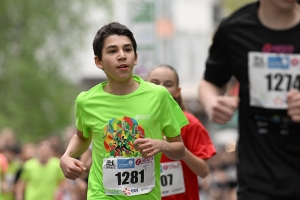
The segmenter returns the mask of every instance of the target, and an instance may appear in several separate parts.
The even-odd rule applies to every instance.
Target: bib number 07
[[[161,175],[161,185],[163,186],[172,185],[173,183],[173,175],[172,174],[169,174],[165,175]]]

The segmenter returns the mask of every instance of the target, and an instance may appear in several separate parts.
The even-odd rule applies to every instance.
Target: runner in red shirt
[[[181,88],[179,86],[179,78],[177,72],[172,66],[162,64],[154,67],[148,74],[147,81],[166,87],[171,94],[178,103],[185,114],[189,122],[189,124],[181,129],[182,138],[186,148],[186,153],[184,158],[180,161],[174,161],[167,158],[166,156],[162,155],[161,162],[161,182],[162,200],[199,200],[198,175],[202,178],[206,177],[209,172],[209,167],[207,163],[207,160],[217,153],[207,131],[198,119],[193,115],[187,112],[182,100],[180,92]]]

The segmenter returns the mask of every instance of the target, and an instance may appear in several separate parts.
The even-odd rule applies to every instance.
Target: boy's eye
[[[117,51],[115,50],[110,50],[109,53],[115,53]]]
[[[130,48],[125,49],[126,52],[129,52],[133,50]]]

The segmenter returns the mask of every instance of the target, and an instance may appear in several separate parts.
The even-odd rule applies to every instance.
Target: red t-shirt
[[[198,119],[190,113],[184,112],[189,122],[189,124],[181,129],[182,138],[186,148],[192,153],[196,156],[203,159],[207,159],[211,157],[216,154],[216,150],[211,140],[207,131]],[[186,193],[183,193],[170,196],[162,197],[162,200],[200,200],[199,194],[198,179],[196,174],[185,164],[183,160],[181,160],[182,168],[184,177]],[[168,162],[173,161],[162,154],[161,163]]]
[[[0,181],[1,179],[1,175],[3,175],[7,170],[9,166],[7,159],[1,152],[0,155]]]

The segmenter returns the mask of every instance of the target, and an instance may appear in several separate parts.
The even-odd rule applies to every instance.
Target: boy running
[[[124,200],[130,199],[141,200],[155,200],[161,199],[160,188],[160,163],[161,153],[174,160],[179,160],[186,154],[179,130],[188,123],[187,119],[176,102],[164,87],[159,86],[143,81],[139,76],[133,76],[132,71],[138,59],[136,42],[131,31],[124,25],[114,22],[101,28],[97,33],[93,42],[95,65],[106,73],[107,81],[99,84],[89,90],[78,95],[76,102],[76,121],[77,131],[71,140],[65,153],[61,159],[61,167],[66,177],[73,180],[79,177],[85,169],[84,163],[74,158],[79,156],[87,150],[92,140],[93,143],[92,156],[92,164],[89,175],[88,200],[102,199],[107,200],[113,199]],[[163,134],[167,137],[167,141],[163,141]]]

